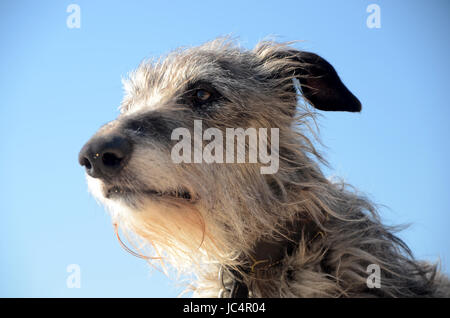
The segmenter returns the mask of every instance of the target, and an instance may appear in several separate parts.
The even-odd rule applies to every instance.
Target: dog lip
[[[179,199],[183,199],[191,202],[193,197],[189,191],[183,188],[176,190],[170,190],[160,191],[152,189],[138,190],[133,190],[126,187],[112,186],[106,190],[105,197],[109,199],[116,197],[120,197],[126,195],[140,194],[144,194],[149,196],[166,197],[171,197]]]
[[[105,196],[106,198],[110,198],[124,195],[132,192],[131,189],[127,188],[120,187],[116,186],[115,186],[108,188],[105,192]]]

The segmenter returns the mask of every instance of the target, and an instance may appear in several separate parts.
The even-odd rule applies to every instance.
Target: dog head
[[[238,254],[250,250],[256,240],[277,230],[277,226],[299,212],[287,207],[280,211],[280,205],[290,202],[289,192],[302,183],[307,184],[313,178],[323,178],[307,154],[317,154],[308,139],[293,127],[294,122],[300,123],[313,113],[308,108],[297,107],[299,98],[319,110],[356,112],[361,110],[360,102],[342,83],[333,67],[318,55],[296,50],[288,46],[271,42],[262,42],[252,51],[239,49],[227,40],[219,39],[198,47],[175,51],[159,61],[142,63],[124,83],[126,93],[117,119],[105,125],[84,145],[79,155],[79,163],[85,167],[89,187],[94,196],[112,211],[113,219],[151,244],[156,253],[163,253],[180,266],[188,260],[192,263],[199,262],[204,258],[222,261],[231,260]],[[277,155],[277,167],[273,173],[261,173],[263,167],[271,155]]]

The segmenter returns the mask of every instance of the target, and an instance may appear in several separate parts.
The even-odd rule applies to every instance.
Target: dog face
[[[290,163],[282,160],[279,173],[269,176],[260,174],[261,162],[241,163],[232,160],[228,163],[182,162],[173,162],[173,150],[178,141],[173,138],[174,130],[181,128],[195,136],[196,122],[201,121],[202,131],[212,128],[226,136],[228,128],[279,129],[279,152],[281,157],[288,159],[292,151],[300,152],[305,159],[298,164],[308,164],[305,153],[309,151],[307,145],[298,140],[299,134],[292,129],[297,101],[297,90],[301,90],[304,99],[318,109],[327,110],[360,111],[360,103],[345,87],[330,64],[314,54],[297,51],[283,45],[266,42],[260,44],[252,51],[241,50],[224,40],[217,40],[198,47],[174,52],[161,61],[141,64],[124,83],[126,94],[120,108],[121,112],[118,118],[102,127],[80,151],[79,163],[86,168],[88,184],[93,195],[110,209],[116,219],[127,220],[130,227],[155,245],[178,254],[188,254],[195,246],[205,246],[208,252],[212,250],[228,253],[238,245],[249,246],[263,233],[272,230],[270,223],[277,224],[277,215],[258,207],[270,207],[285,193],[283,180],[288,178]],[[205,147],[205,139],[192,143],[194,157],[196,147]],[[243,147],[249,149],[250,136]],[[287,145],[298,145],[295,150]],[[301,84],[296,88],[294,79]]]

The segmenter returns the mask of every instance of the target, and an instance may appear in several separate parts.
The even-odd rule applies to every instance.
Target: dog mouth
[[[137,195],[155,198],[163,198],[176,199],[188,201],[194,201],[193,196],[187,189],[183,188],[175,189],[171,189],[163,191],[152,189],[135,190],[125,187],[113,186],[106,189],[104,196],[108,199],[114,199],[128,197]]]

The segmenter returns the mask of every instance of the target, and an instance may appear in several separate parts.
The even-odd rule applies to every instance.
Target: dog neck
[[[314,231],[316,234],[303,223],[296,221],[286,227],[287,231],[284,233],[280,233],[277,237],[270,239],[263,238],[257,241],[251,252],[240,257],[240,265],[236,268],[224,266],[220,269],[219,278],[223,288],[220,295],[226,290],[229,294],[229,298],[245,298],[249,297],[249,287],[246,282],[248,278],[255,279],[281,264],[285,258],[292,255],[297,247],[300,240],[317,236],[318,231]],[[222,274],[225,270],[232,279],[231,287],[227,288],[223,282]]]

